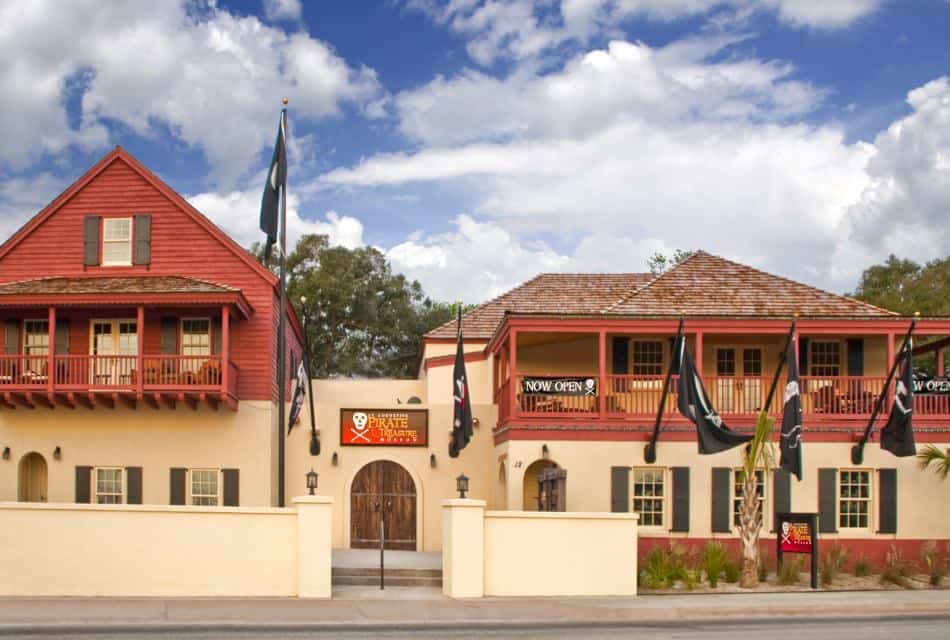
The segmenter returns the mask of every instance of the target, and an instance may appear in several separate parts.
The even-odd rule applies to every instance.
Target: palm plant
[[[942,451],[933,445],[928,445],[923,451],[918,454],[919,465],[921,469],[927,469],[932,463],[934,466],[934,472],[939,476],[941,480],[946,480],[950,472],[950,448],[946,451]]]
[[[739,532],[742,550],[742,572],[739,585],[744,588],[756,588],[759,583],[758,567],[759,563],[759,537],[762,525],[761,506],[757,490],[756,471],[762,469],[767,473],[774,464],[774,454],[771,441],[773,422],[763,410],[759,416],[753,438],[746,448],[739,479],[742,483],[742,499],[739,512]]]

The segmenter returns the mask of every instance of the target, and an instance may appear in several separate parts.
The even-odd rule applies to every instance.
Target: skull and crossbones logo
[[[368,422],[368,417],[366,413],[362,412],[353,412],[352,419],[353,426],[350,430],[353,435],[352,440],[356,441],[361,439],[369,443],[370,441],[365,432]]]

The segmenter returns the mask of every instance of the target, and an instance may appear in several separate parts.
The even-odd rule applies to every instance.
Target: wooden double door
[[[351,491],[350,528],[351,548],[379,548],[381,531],[380,520],[382,519],[385,549],[416,551],[417,500],[415,483],[404,467],[392,461],[376,461],[366,465],[359,471],[354,479]]]

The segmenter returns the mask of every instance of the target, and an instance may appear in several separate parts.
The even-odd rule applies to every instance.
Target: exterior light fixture
[[[430,467],[434,469],[437,465],[436,457],[434,453],[430,454]]]
[[[542,457],[545,459],[549,459],[550,455],[550,451],[547,444],[543,444],[542,449]]]
[[[56,446],[53,452],[53,455],[54,459],[59,460],[61,459],[62,455],[61,447],[60,446]]]
[[[459,499],[466,499],[466,493],[469,489],[469,478],[463,473],[456,478],[457,484],[457,490],[459,493]]]
[[[338,452],[334,452],[332,455],[331,462],[333,466],[338,466],[339,462]]]
[[[318,475],[312,468],[306,475],[306,485],[309,491],[309,495],[315,495],[315,490],[318,485]]]
[[[2,455],[3,460],[9,460],[11,455],[10,447],[6,446],[3,450]]]

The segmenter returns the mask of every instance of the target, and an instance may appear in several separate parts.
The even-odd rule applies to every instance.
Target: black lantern
[[[318,482],[318,475],[312,468],[306,475],[306,485],[309,491],[309,495],[313,496],[316,488],[317,490]]]
[[[466,493],[469,489],[469,478],[463,473],[457,477],[457,490],[459,493],[459,498],[464,499],[466,498]]]
[[[61,459],[62,455],[61,447],[60,446],[56,446],[53,452],[53,455],[54,459],[59,460]]]

